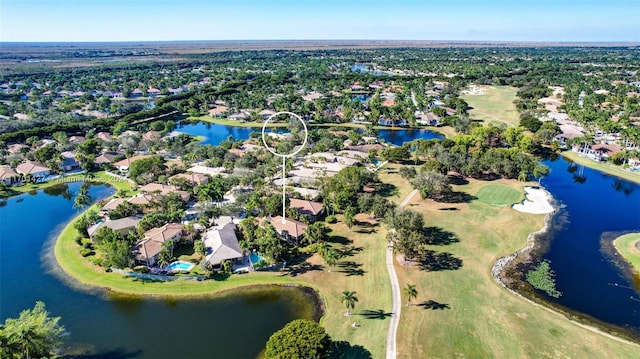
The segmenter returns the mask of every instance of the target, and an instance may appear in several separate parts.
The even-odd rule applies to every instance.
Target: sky
[[[0,42],[157,41],[194,40],[446,40],[467,41],[640,42],[640,0],[378,0],[100,0],[0,0]]]

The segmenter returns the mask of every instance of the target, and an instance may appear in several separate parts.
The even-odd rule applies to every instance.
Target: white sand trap
[[[526,199],[522,203],[512,205],[513,209],[522,212],[536,214],[544,214],[553,212],[553,208],[550,203],[550,194],[542,188],[525,187]]]

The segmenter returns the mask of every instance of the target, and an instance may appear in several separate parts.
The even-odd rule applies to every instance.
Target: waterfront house
[[[61,170],[64,172],[69,172],[78,170],[81,168],[80,164],[77,160],[76,157],[76,153],[72,151],[66,151],[61,153],[62,158],[62,162],[60,165]]]
[[[102,227],[107,227],[116,232],[124,236],[128,235],[129,231],[135,231],[137,224],[141,220],[137,217],[130,216],[132,217],[126,217],[114,220],[109,220],[102,222],[97,223],[89,227],[87,231],[92,241],[94,236]]]
[[[150,155],[136,155],[129,158],[126,158],[113,164],[121,173],[128,173],[130,165],[136,161],[142,159],[147,158],[152,156]]]
[[[229,112],[229,108],[226,106],[218,105],[220,106],[216,106],[213,108],[208,110],[208,112],[211,117],[218,118],[225,116]]]
[[[99,166],[105,164],[109,164],[113,163],[114,159],[115,158],[117,154],[112,152],[106,152],[102,153],[93,160],[94,165]]]
[[[136,262],[150,266],[154,265],[156,263],[158,254],[162,251],[162,244],[169,241],[174,243],[180,240],[184,233],[184,225],[176,223],[169,223],[159,227],[153,228],[145,232],[144,239],[132,247],[132,252],[136,261]]]
[[[40,181],[50,175],[52,170],[38,162],[34,161],[27,161],[20,164],[16,168],[16,172],[23,175],[28,176],[36,180],[36,181]]]
[[[316,202],[308,200],[291,198],[290,201],[289,207],[295,209],[301,214],[307,217],[310,222],[314,222],[320,219],[323,213],[323,204],[319,202]]]
[[[239,245],[238,239],[236,233],[236,225],[230,222],[219,228],[215,228],[208,231],[204,234],[203,239],[206,250],[206,260],[214,267],[220,266],[224,260],[229,260],[233,262],[239,262],[243,256],[243,252]]]
[[[288,218],[283,221],[283,217],[279,216],[268,218],[268,221],[272,224],[274,228],[281,238],[289,242],[299,243],[302,239],[302,238],[308,227],[308,225],[298,221]]]
[[[140,191],[150,194],[156,194],[160,196],[166,196],[172,193],[177,193],[184,202],[188,202],[190,195],[188,192],[180,190],[176,186],[172,185],[168,185],[156,183],[150,183],[141,187],[140,186]]]
[[[20,175],[11,167],[7,165],[0,165],[0,183],[1,183],[8,186],[13,184],[19,182],[20,178]]]
[[[111,135],[107,132],[97,132],[94,137],[99,140],[101,140],[105,142],[109,142],[113,140]]]

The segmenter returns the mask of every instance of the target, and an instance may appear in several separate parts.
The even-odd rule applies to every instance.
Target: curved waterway
[[[610,253],[603,249],[603,245],[611,242],[615,237],[604,235],[613,232],[640,231],[640,185],[585,167],[573,164],[562,158],[552,161],[544,161],[553,171],[540,182],[562,206],[552,222],[553,231],[550,235],[550,240],[546,242],[542,258],[549,260],[552,268],[556,273],[557,289],[563,293],[559,299],[547,298],[547,299],[572,311],[582,313],[601,321],[625,328],[636,338],[640,338],[640,288],[634,285],[632,278],[615,265]]]
[[[10,198],[1,202],[0,209],[0,322],[9,317],[17,317],[21,310],[34,307],[35,301],[44,301],[51,315],[63,317],[61,322],[70,333],[66,351],[79,358],[257,358],[271,334],[293,319],[301,318],[316,319],[319,314],[315,295],[299,288],[289,287],[261,286],[235,291],[222,297],[189,299],[153,299],[138,297],[108,295],[102,290],[84,291],[74,289],[66,285],[51,259],[52,244],[60,231],[78,212],[72,208],[73,198],[82,183],[70,183]],[[113,193],[112,187],[94,184],[89,190],[94,199],[104,198]]]
[[[178,126],[177,131],[186,133],[193,136],[201,136],[205,138],[200,144],[214,145],[218,145],[223,141],[230,136],[237,140],[247,140],[252,132],[260,132],[262,128],[252,128],[231,126],[204,122],[198,122],[196,123],[183,123]],[[400,129],[398,130],[378,130],[379,137],[383,139],[388,143],[396,145],[401,145],[405,142],[420,138],[424,139],[443,138],[441,134],[425,129]]]

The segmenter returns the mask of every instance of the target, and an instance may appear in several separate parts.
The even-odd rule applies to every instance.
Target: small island
[[[640,275],[640,233],[629,233],[631,234],[626,234],[619,237],[614,240],[613,244],[617,252],[624,258],[626,262],[630,264],[634,270],[636,276]]]

